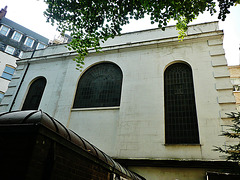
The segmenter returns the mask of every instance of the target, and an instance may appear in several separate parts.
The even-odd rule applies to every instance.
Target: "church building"
[[[226,145],[232,142],[219,134],[231,123],[231,119],[225,114],[236,110],[234,97],[232,91],[232,86],[223,48],[223,31],[219,30],[217,21],[195,25],[189,26],[188,35],[183,41],[179,42],[178,33],[175,26],[168,26],[164,32],[160,28],[127,33],[109,40],[102,45],[102,53],[97,53],[91,49],[85,60],[85,65],[81,72],[76,69],[76,63],[72,60],[77,52],[67,50],[66,44],[53,45],[41,50],[36,50],[32,58],[30,53],[25,53],[21,60],[17,61],[16,71],[0,106],[0,112],[8,112],[22,110],[42,110],[93,144],[123,166],[149,180],[192,179],[196,180],[224,178],[227,174],[234,174],[240,170],[236,162],[227,162],[220,152],[213,151],[214,146]]]

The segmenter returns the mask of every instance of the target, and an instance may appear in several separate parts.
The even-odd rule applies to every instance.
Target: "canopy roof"
[[[85,151],[93,156],[98,158],[98,159],[112,168],[122,173],[131,179],[136,180],[140,180],[144,178],[142,178],[136,174],[128,170],[115,161],[109,156],[103,152],[83,138],[71,130],[68,129],[58,121],[50,116],[46,113],[41,111],[31,110],[27,111],[18,111],[7,113],[0,114],[0,126],[12,126],[16,127],[16,125],[32,125],[36,126],[41,125],[47,128],[56,133]]]

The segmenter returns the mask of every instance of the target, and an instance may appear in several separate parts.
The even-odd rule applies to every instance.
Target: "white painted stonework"
[[[219,136],[223,126],[231,122],[224,113],[235,111],[235,103],[222,44],[223,32],[219,30],[217,22],[189,26],[188,35],[182,43],[177,40],[178,33],[173,26],[167,27],[165,31],[157,29],[128,33],[110,40],[103,44],[103,53],[95,53],[92,49],[86,58],[83,73],[75,69],[76,64],[72,59],[76,53],[67,50],[64,45],[51,46],[44,50],[36,51],[33,58],[29,60],[27,53],[24,59],[20,60],[15,74],[20,79],[14,79],[10,84],[16,84],[15,88],[8,88],[7,97],[3,99],[0,111],[5,112],[10,110],[20,110],[22,106],[30,84],[35,78],[42,76],[46,78],[47,82],[39,108],[46,112],[83,137],[112,157],[120,159],[175,160],[220,161],[219,153],[212,151],[214,145],[219,146],[225,144],[226,138]],[[165,145],[164,106],[164,70],[171,64],[177,62],[186,62],[192,67],[200,141],[200,145]],[[81,109],[72,109],[77,83],[82,74],[90,67],[100,62],[112,62],[118,65],[123,73],[123,80],[120,107]],[[138,167],[132,166],[133,170],[148,179],[159,179],[159,177],[166,177],[163,179],[181,179],[188,174],[189,169],[181,170],[168,169],[169,176],[163,173],[161,167]],[[205,175],[205,169],[191,170],[191,177],[183,179],[202,179]],[[17,89],[24,74],[24,79],[17,93]]]

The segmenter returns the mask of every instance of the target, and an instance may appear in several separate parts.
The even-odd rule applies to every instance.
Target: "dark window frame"
[[[38,110],[39,106],[41,102],[42,97],[47,83],[47,81],[45,77],[39,77],[33,81],[30,85],[25,99],[22,108],[22,110]]]
[[[188,64],[184,63],[174,63],[166,68],[164,75],[164,94],[165,116],[165,144],[200,144],[199,137],[198,122],[196,108],[194,86],[193,82],[192,69]]]
[[[120,106],[121,95],[122,85],[123,74],[119,66],[113,63],[107,62],[103,62],[105,63],[100,63],[93,66],[84,72],[80,79],[79,79],[75,96],[73,105],[73,109],[80,108],[95,108],[112,107],[116,107]]]

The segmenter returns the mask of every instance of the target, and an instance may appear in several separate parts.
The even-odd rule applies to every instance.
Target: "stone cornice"
[[[154,29],[134,32],[130,33],[126,33],[120,36],[115,37],[114,39],[110,39],[103,44],[101,44],[102,50],[103,52],[116,50],[120,50],[130,48],[134,48],[144,46],[160,45],[160,44],[164,45],[171,43],[178,43],[179,41],[178,37],[178,33],[175,28],[175,26],[168,26],[164,32],[160,29]],[[57,45],[51,46],[43,50],[36,51],[32,59],[28,58],[18,60],[18,64],[29,62],[34,62],[40,60],[52,60],[60,58],[65,58],[70,56],[74,57],[78,54],[74,51],[70,51],[66,48],[66,44]],[[206,23],[195,25],[190,25],[187,34],[189,35],[180,43],[186,43],[190,40],[198,39],[197,40],[208,37],[219,36],[223,36],[223,31],[218,29],[218,22],[212,22],[210,23]],[[89,55],[97,52],[93,49],[89,49]]]

